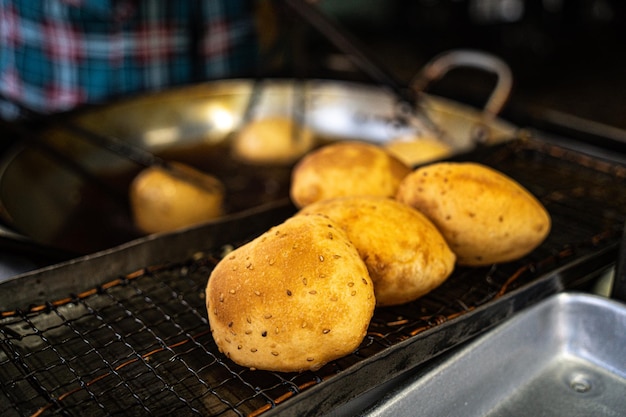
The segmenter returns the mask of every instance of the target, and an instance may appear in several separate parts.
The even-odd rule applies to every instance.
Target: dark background
[[[514,78],[514,89],[503,115],[525,124],[524,116],[547,114],[546,109],[626,130],[626,3],[621,0],[383,0],[340,1],[321,0],[317,4],[344,27],[401,81],[408,82],[427,61],[443,51],[461,48],[479,49],[497,55],[510,65]],[[429,92],[480,106],[491,90],[494,79],[485,74],[469,70],[455,70],[429,88]],[[358,69],[346,67],[341,55],[314,32],[303,30],[311,72],[350,78],[360,76]]]

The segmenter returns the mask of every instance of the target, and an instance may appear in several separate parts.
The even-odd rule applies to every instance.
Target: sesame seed
[[[305,359],[309,362],[315,361],[314,360],[314,358],[312,357],[308,357]]]
[[[319,255],[319,258],[320,262],[324,262],[324,258],[323,255]]]
[[[224,294],[222,293],[220,293],[219,297],[219,301],[222,302],[224,302]]]
[[[310,294],[314,295],[318,293],[317,292],[316,290],[313,290],[309,291],[309,295]]]
[[[272,314],[268,314],[270,313],[264,315],[265,320],[266,319],[268,319],[272,317]]]
[[[338,301],[338,298],[336,296],[332,296],[330,299],[330,301]]]
[[[250,324],[251,324],[251,318],[250,317],[246,317],[246,321]]]
[[[308,284],[308,281],[306,277],[304,277],[303,276],[302,281],[305,286]]]
[[[257,352],[257,349],[256,348],[252,348],[249,350],[253,353]]]
[[[323,334],[328,334],[330,331],[330,329],[323,329]]]
[[[356,295],[356,291],[352,291],[351,294],[351,296],[355,296]]]
[[[230,289],[229,292],[230,294],[234,294],[237,292],[233,289]]]
[[[237,348],[239,350],[243,349],[242,348],[242,345],[238,345]]]
[[[348,282],[348,287],[353,287],[354,286],[354,282]]]
[[[235,322],[231,321],[228,323],[228,327],[232,327],[234,323]]]
[[[262,337],[266,337],[267,335],[267,331],[263,331],[261,334]]]
[[[288,296],[292,296],[292,292],[288,289],[286,292],[286,293]]]
[[[252,334],[252,330],[246,330],[245,333],[247,335]]]
[[[254,292],[255,295],[260,296],[261,295],[260,291],[256,290]]]
[[[273,351],[270,353],[274,356],[278,356],[280,354],[278,352],[274,351]]]

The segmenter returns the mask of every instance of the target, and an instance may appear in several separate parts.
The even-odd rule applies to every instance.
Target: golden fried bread
[[[235,157],[248,163],[261,164],[285,164],[292,163],[311,149],[314,144],[314,135],[311,129],[287,117],[275,116],[254,120],[245,125],[233,141],[233,152]]]
[[[165,232],[196,224],[216,218],[223,214],[223,203],[225,192],[223,184],[216,178],[182,163],[172,162],[173,171],[157,166],[149,167],[140,172],[134,179],[130,186],[129,195],[132,214],[135,225],[145,233]]]
[[[424,213],[439,229],[456,255],[458,264],[476,266],[505,262],[517,259],[527,254],[538,246],[547,236],[551,227],[551,219],[545,207],[527,190],[518,183],[502,173],[483,165],[469,162],[465,163],[441,162],[417,169],[405,178],[398,190],[397,197],[399,201],[409,205]]]
[[[292,200],[296,206],[300,208],[317,201],[337,197],[359,195],[367,195],[389,197],[395,196],[399,183],[411,170],[408,166],[378,146],[370,143],[349,141],[330,144],[311,152],[301,159],[292,171],[290,194]]]
[[[453,148],[445,143],[435,138],[421,137],[402,137],[386,142],[383,146],[387,151],[402,161],[408,166],[412,166],[445,158],[450,156],[453,152]]]
[[[389,198],[388,197],[344,197],[320,201],[309,205],[300,211],[298,215],[316,213],[326,215],[343,229],[364,260],[373,281],[377,305],[382,306],[396,305],[412,301],[426,294],[445,281],[454,269],[455,256],[438,230],[424,215],[411,207]]]
[[[286,372],[316,369],[328,362],[349,354],[359,346],[365,336],[375,305],[373,286],[366,267],[354,246],[340,228],[328,218],[317,215],[291,217],[247,244],[236,249],[219,262],[210,275],[206,290],[207,311],[213,337],[221,352],[238,364],[251,368]]]

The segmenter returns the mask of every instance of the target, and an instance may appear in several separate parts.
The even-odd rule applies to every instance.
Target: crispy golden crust
[[[337,197],[359,195],[367,195],[389,197],[394,197],[401,180],[412,171],[408,166],[387,152],[382,148],[373,144],[358,142],[337,142],[311,152],[301,159],[294,168],[292,173],[290,194],[292,200],[296,206],[301,208],[307,205],[320,200]]]
[[[535,197],[518,183],[501,173],[488,167],[474,163],[448,163],[433,164],[416,170],[405,178],[397,193],[397,199],[421,211],[434,222],[457,256],[457,263],[463,265],[478,266],[515,260],[527,254],[538,246],[548,235],[551,225],[549,213]]]
[[[293,217],[228,255],[215,267],[208,282],[206,293],[208,315],[213,337],[220,351],[237,363],[251,368],[286,372],[316,369],[328,362],[348,354],[358,347],[365,336],[375,305],[373,286],[365,265],[343,231],[330,220],[321,216],[314,215]]]
[[[264,164],[281,164],[292,163],[311,149],[314,144],[314,135],[311,129],[287,117],[273,116],[252,121],[244,126],[240,133],[236,136],[233,142],[233,150],[235,157],[249,163]]]
[[[134,222],[139,229],[147,233],[165,232],[196,224],[216,218],[223,214],[223,203],[225,192],[223,184],[216,178],[184,164],[175,162],[171,163],[175,171],[169,171],[157,166],[146,168],[136,176],[130,186],[129,197]]]
[[[390,153],[395,156],[409,166],[412,166],[448,157],[453,153],[454,149],[450,146],[434,138],[422,137],[402,137],[385,143],[384,148]]]
[[[298,214],[309,214],[316,213],[325,215],[334,221],[344,230],[364,260],[374,284],[377,306],[383,306],[402,304],[416,299],[431,291],[445,281],[454,269],[455,257],[436,227],[423,215],[409,206],[384,197],[343,197],[314,203],[301,210]]]

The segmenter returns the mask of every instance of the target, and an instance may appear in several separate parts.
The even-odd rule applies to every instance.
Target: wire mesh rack
[[[480,161],[510,175],[539,197],[552,216],[552,233],[538,249],[520,261],[480,268],[458,268],[441,287],[411,304],[377,309],[361,346],[352,353],[315,371],[284,373],[251,370],[237,365],[219,353],[210,333],[203,294],[211,271],[227,248],[221,246],[201,249],[195,256],[175,262],[148,265],[132,273],[98,277],[99,285],[37,304],[0,312],[0,414],[4,416],[75,415],[183,415],[228,416],[294,415],[293,404],[313,411],[319,389],[333,389],[333,395],[324,395],[327,400],[342,401],[448,349],[498,323],[502,319],[549,292],[581,284],[594,272],[610,266],[620,239],[626,213],[626,168],[619,163],[609,162],[535,140],[522,140],[475,151],[461,158]],[[370,374],[382,366],[389,369],[387,375]],[[316,406],[320,413],[334,405]],[[233,247],[245,242],[230,242]]]

